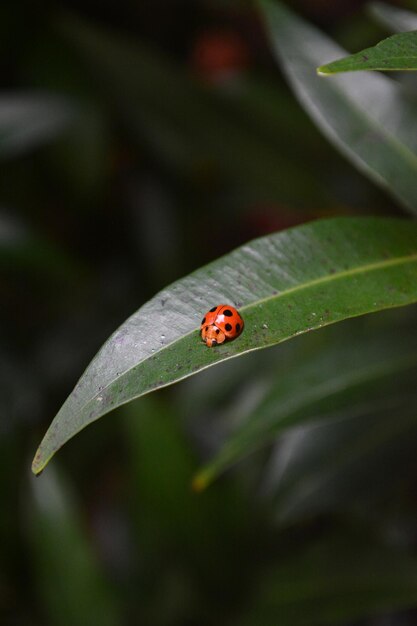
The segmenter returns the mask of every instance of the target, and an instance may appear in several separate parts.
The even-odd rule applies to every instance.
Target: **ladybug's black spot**
[[[240,328],[241,328],[239,323],[237,323],[236,326],[236,332],[238,333],[240,332]]]
[[[228,323],[226,323],[225,326],[226,331],[228,331],[228,332],[232,330],[232,325]]]
[[[217,307],[216,305],[215,307],[211,308],[209,312],[213,312],[216,311]]]
[[[216,329],[216,334],[219,334],[220,330],[219,332],[219,329]]]
[[[201,323],[201,325],[204,325],[206,321],[206,317],[204,317]]]
[[[223,311],[223,315],[228,316],[226,317],[231,317],[233,314],[231,310],[230,309],[226,309]]]

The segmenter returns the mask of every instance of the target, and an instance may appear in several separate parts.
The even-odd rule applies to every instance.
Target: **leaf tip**
[[[32,462],[31,469],[32,473],[36,476],[40,476],[40,475],[49,461],[49,459],[45,459],[43,456],[41,447],[40,446],[36,452],[36,453]]]
[[[204,472],[202,472],[198,474],[193,478],[191,486],[193,491],[197,493],[200,493],[206,489],[210,483],[210,478],[208,474]]]
[[[318,76],[327,76],[331,74],[332,72],[328,70],[328,65],[323,65],[316,68],[316,72]]]

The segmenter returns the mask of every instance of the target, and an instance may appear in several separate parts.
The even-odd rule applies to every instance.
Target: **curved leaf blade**
[[[116,407],[144,394],[182,379],[223,360],[279,343],[296,335],[348,318],[417,301],[417,224],[403,220],[370,218],[335,218],[311,223],[255,240],[178,281],[158,294],[128,319],[109,339],[92,362],[53,421],[36,454],[32,468],[37,475],[62,445],[83,428]],[[241,310],[245,319],[245,331],[237,341],[208,349],[199,339],[200,320],[209,307],[221,302],[228,302]]]
[[[411,31],[411,32],[396,34],[381,41],[374,46],[365,49],[357,53],[321,66],[317,69],[317,73],[324,76],[338,73],[355,71],[370,70],[392,71],[397,70],[417,70],[417,31]]]
[[[373,73],[338,76],[328,82],[317,76],[316,68],[329,58],[343,56],[346,52],[323,34],[294,15],[277,1],[259,0],[276,56],[302,105],[329,140],[361,171],[398,200],[413,213],[417,213],[417,189],[415,182],[417,175],[417,104],[413,96],[399,84],[382,74]]]

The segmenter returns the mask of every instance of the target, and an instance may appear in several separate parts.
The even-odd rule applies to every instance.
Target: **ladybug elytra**
[[[234,339],[240,335],[244,327],[244,321],[236,309],[228,304],[221,304],[214,307],[207,312],[201,323],[201,337],[208,347],[212,347]]]

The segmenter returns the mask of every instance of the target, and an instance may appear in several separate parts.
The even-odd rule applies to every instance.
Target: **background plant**
[[[315,68],[345,54],[333,41],[352,51],[368,48],[387,35],[383,23],[400,30],[416,19],[413,13],[379,4],[371,7],[372,18],[342,2],[324,12],[298,1],[298,16],[279,3],[264,2],[255,7],[244,2],[147,5],[53,5],[34,11],[23,2],[1,8],[4,91],[0,105],[1,196],[0,243],[4,292],[2,366],[0,609],[5,623],[102,624],[330,624],[356,620],[413,624],[417,592],[415,545],[415,307],[411,306],[343,322],[274,347],[222,362],[184,381],[123,406],[68,444],[38,480],[28,478],[28,467],[38,440],[89,361],[114,329],[164,287],[202,266],[196,287],[215,297],[217,287],[203,266],[214,260],[217,281],[229,259],[215,260],[252,239],[321,217],[344,218],[322,222],[343,238],[343,224],[363,225],[364,251],[381,249],[381,275],[367,277],[377,294],[364,309],[358,308],[358,282],[349,284],[351,303],[329,290],[337,320],[414,301],[415,251],[416,110],[414,74],[317,78]],[[225,352],[205,351],[195,332],[186,339],[207,365],[277,339],[268,323],[262,340],[246,333]],[[305,298],[293,333],[327,324]],[[197,496],[189,486],[202,486],[239,459],[246,459]],[[323,227],[314,225],[272,236],[283,242]],[[161,380],[166,383],[176,366],[175,349]],[[247,313],[253,329],[260,314],[255,308]],[[290,82],[291,91],[275,63],[277,58]],[[149,333],[161,323],[152,313]],[[387,274],[388,264],[401,273]],[[317,256],[325,248],[316,240]]]

